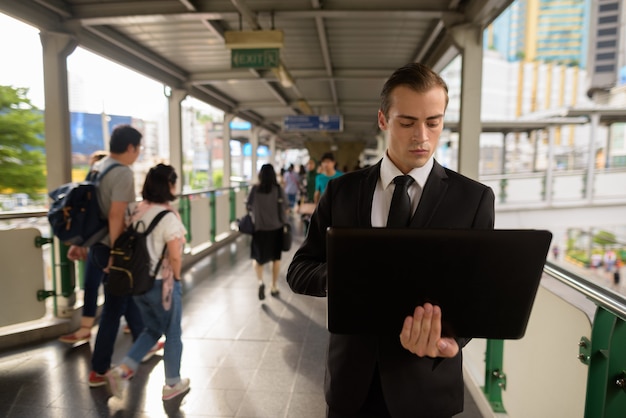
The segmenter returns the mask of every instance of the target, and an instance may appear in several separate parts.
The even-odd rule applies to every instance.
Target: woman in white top
[[[181,325],[182,309],[182,287],[180,281],[182,258],[182,252],[186,231],[175,208],[169,204],[175,199],[175,186],[177,178],[174,168],[168,165],[159,164],[148,171],[142,192],[143,201],[139,203],[133,211],[129,222],[135,223],[141,220],[145,225],[149,225],[156,215],[165,210],[172,211],[162,218],[148,237],[147,244],[151,260],[151,271],[155,269],[162,253],[163,257],[153,288],[144,294],[133,297],[140,309],[145,323],[145,328],[134,343],[120,365],[107,372],[107,385],[112,395],[121,398],[128,381],[135,372],[142,359],[161,337],[165,335],[164,353],[165,383],[162,392],[162,400],[168,400],[188,392],[190,380],[180,378],[180,368],[182,353]]]

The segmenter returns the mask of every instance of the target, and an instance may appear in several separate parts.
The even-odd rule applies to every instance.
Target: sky
[[[84,93],[81,98],[81,109],[69,109],[73,111],[81,111],[91,113],[100,113],[104,110],[108,114],[126,115],[148,119],[165,111],[166,107],[162,84],[155,81],[79,47],[68,58],[67,62],[70,78],[81,77]],[[28,96],[32,103],[39,108],[44,108],[42,49],[38,30],[0,13],[0,55],[2,63],[0,67],[0,85],[9,85],[15,87],[30,87]]]

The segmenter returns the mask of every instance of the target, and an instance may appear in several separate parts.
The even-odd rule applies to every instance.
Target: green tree
[[[28,88],[15,88],[8,86],[0,86],[0,193],[26,193],[33,198],[44,190],[46,185],[44,143],[44,125],[42,112],[33,105],[27,97]]]
[[[603,249],[607,246],[613,245],[617,244],[617,240],[615,234],[604,230],[601,230],[593,236],[593,243],[597,244],[603,248]]]

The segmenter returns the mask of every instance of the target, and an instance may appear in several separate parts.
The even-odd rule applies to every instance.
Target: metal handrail
[[[47,215],[47,210],[39,210],[37,211],[0,211],[0,220],[19,219],[23,218],[36,217],[43,217]]]
[[[593,302],[597,305],[602,307],[608,311],[626,321],[626,297],[592,282],[567,270],[548,261],[546,261],[544,268],[545,273],[561,282],[585,295]]]

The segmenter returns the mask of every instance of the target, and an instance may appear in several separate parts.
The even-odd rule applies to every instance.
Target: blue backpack
[[[103,172],[91,171],[87,176],[86,180],[78,183],[74,182],[65,184],[52,191],[48,195],[52,199],[47,216],[53,233],[59,240],[67,245],[75,245],[87,247],[104,238],[108,232],[108,219],[102,216],[97,197],[97,187],[102,178],[113,168],[122,165],[117,163],[109,166]]]

